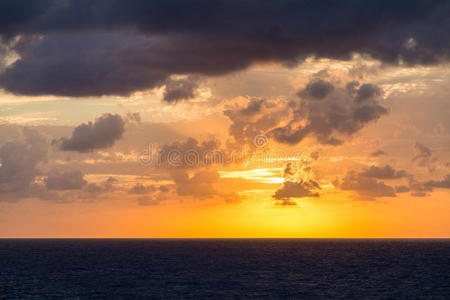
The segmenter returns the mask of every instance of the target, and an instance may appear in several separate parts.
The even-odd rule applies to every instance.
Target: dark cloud
[[[84,179],[84,175],[79,170],[73,171],[65,171],[61,172],[57,170],[52,170],[48,175],[45,182],[47,189],[52,190],[75,190],[83,188],[88,182]]]
[[[165,91],[163,97],[163,101],[170,103],[175,103],[184,100],[188,100],[196,96],[196,89],[198,88],[198,84],[199,78],[196,76],[190,76],[183,79],[168,79],[165,84]]]
[[[393,187],[388,185],[381,181],[377,181],[376,179],[362,175],[361,173],[357,173],[353,171],[347,173],[340,185],[341,190],[345,190],[356,191],[362,199],[371,200],[380,197],[396,197],[395,191]]]
[[[358,101],[357,94],[364,85],[355,90],[356,95],[346,89],[334,89],[320,101],[315,101],[304,99],[297,103],[289,103],[293,113],[293,118],[284,126],[273,129],[270,133],[278,142],[290,144],[295,144],[300,142],[306,137],[311,135],[316,137],[318,141],[323,144],[336,145],[342,144],[344,139],[349,137],[360,130],[368,124],[377,120],[382,116],[388,113],[388,110],[380,104],[377,97],[371,97],[363,101]]]
[[[10,92],[29,95],[46,94],[73,96],[102,95],[109,94],[126,95],[135,91],[163,85],[170,76],[176,74],[216,75],[244,69],[256,62],[273,61],[291,65],[309,56],[348,59],[355,53],[367,54],[386,63],[410,65],[436,63],[449,58],[450,43],[447,37],[450,26],[448,19],[450,4],[446,1],[399,0],[341,1],[328,0],[318,1],[298,1],[282,0],[278,1],[198,0],[190,1],[172,0],[140,1],[41,0],[32,1],[18,0],[5,0],[0,2],[0,33],[6,41],[20,34],[24,39],[35,36],[39,37],[16,48],[21,58],[7,69],[0,77],[0,85]]]
[[[318,183],[312,180],[308,181],[300,181],[296,182],[292,181],[285,181],[280,189],[278,189],[272,197],[278,200],[288,200],[291,198],[318,197],[321,195],[317,192],[314,192],[314,190],[320,190],[320,187]]]
[[[372,166],[360,174],[360,175],[379,179],[396,179],[405,177],[408,175],[406,171],[402,170],[395,170],[392,166],[388,165],[387,165],[383,167]]]
[[[359,103],[372,98],[381,96],[382,92],[382,90],[378,87],[372,84],[362,84],[359,89],[356,90],[356,94],[355,101]]]
[[[372,157],[376,157],[384,155],[388,155],[387,154],[385,151],[381,150],[377,150],[371,153],[371,155]]]
[[[273,138],[280,143],[291,144],[296,144],[309,136],[314,136],[321,144],[339,145],[368,124],[377,120],[389,111],[380,104],[380,93],[374,94],[363,101],[357,101],[359,91],[364,85],[355,87],[354,91],[350,91],[346,88],[331,88],[332,83],[321,80],[314,79],[306,86],[310,87],[302,90],[300,94],[309,94],[296,101],[290,101],[255,99],[251,99],[246,107],[225,110],[224,114],[232,121],[229,131],[234,138],[237,144],[255,145],[255,138],[262,135]],[[315,98],[309,95],[313,89],[311,86],[318,82],[321,89],[326,89],[326,93],[314,92]],[[319,93],[322,98],[317,102]]]
[[[53,144],[57,145],[62,151],[69,151],[88,152],[97,149],[107,148],[113,146],[116,141],[122,137],[125,129],[125,123],[121,116],[116,114],[105,114],[96,119],[94,123],[90,122],[86,124],[84,123],[78,126],[74,129],[70,138],[63,138],[53,141]]]
[[[321,79],[317,79],[308,83],[304,89],[299,92],[298,91],[298,96],[307,98],[318,99],[318,100],[323,99],[328,95],[334,90],[334,86],[329,82],[325,81]]]

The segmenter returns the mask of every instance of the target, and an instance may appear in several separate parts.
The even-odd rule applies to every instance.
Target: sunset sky
[[[0,2],[0,237],[315,237],[450,237],[450,2],[435,0],[311,1],[157,0],[153,1],[85,0],[5,0]]]

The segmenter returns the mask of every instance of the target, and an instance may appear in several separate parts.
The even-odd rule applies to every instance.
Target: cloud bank
[[[136,91],[161,86],[174,74],[218,75],[244,69],[258,62],[277,62],[287,65],[293,65],[310,56],[348,60],[355,53],[365,54],[386,63],[408,65],[437,63],[450,57],[450,42],[448,38],[450,5],[446,0],[402,0],[393,2],[388,0],[351,1],[298,1],[282,0],[278,1],[198,0],[188,2],[180,0],[133,1],[48,0],[24,1],[0,1],[0,36],[8,46],[19,36],[20,42],[15,41],[13,50],[21,57],[0,75],[0,86],[12,93],[31,95],[48,94],[74,96],[126,95]]]

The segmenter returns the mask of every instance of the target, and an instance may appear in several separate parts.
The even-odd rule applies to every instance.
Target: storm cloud
[[[101,95],[126,95],[136,91],[161,86],[174,74],[218,75],[245,69],[256,62],[279,62],[286,65],[292,65],[310,56],[340,59],[349,59],[355,53],[367,54],[386,63],[407,65],[436,63],[449,58],[450,41],[448,37],[450,4],[446,1],[399,0],[339,1],[297,1],[283,0],[279,1],[197,0],[193,1],[169,0],[145,1],[37,0],[32,2],[23,0],[6,0],[0,2],[0,36],[8,43],[20,36],[23,41],[12,48],[21,58],[9,66],[0,76],[0,86],[12,93],[32,95],[96,96]]]

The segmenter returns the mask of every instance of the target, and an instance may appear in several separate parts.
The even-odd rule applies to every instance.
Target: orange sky
[[[2,92],[0,101],[3,105],[0,146],[11,143],[32,157],[45,146],[45,157],[23,163],[33,176],[26,191],[3,191],[0,202],[0,237],[202,237],[296,237],[301,238],[450,237],[450,186],[446,175],[450,173],[450,144],[447,90],[448,66],[420,67],[405,70],[400,67],[382,67],[375,61],[355,57],[352,61],[316,60],[310,59],[295,68],[287,68],[278,64],[257,65],[245,71],[201,81],[194,99],[174,105],[161,102],[164,87],[124,96],[81,99],[45,97],[24,97]],[[370,102],[386,108],[386,112],[348,134],[334,127],[332,136],[343,140],[337,145],[321,140],[320,131],[313,129],[303,140],[288,144],[277,138],[273,131],[292,122],[300,128],[312,120],[293,119],[296,110],[289,111],[289,101],[307,101],[301,93],[306,93],[309,84],[318,82],[317,78],[332,85],[334,90],[318,101],[350,101],[345,94],[345,84],[354,80],[370,83],[382,90]],[[110,145],[99,146],[88,151],[65,150],[59,144],[65,139],[74,141],[74,128],[88,122],[93,126],[105,118],[104,113],[118,114],[124,125],[124,133]],[[150,145],[159,150],[177,149],[183,155],[190,150],[201,152],[207,149],[222,151],[227,160],[234,150],[238,154],[228,163],[170,165],[166,156],[159,165],[146,165],[139,161]],[[356,75],[352,70],[360,65],[371,66],[377,70]],[[32,129],[43,141],[29,140],[22,128]],[[263,104],[256,113],[248,113],[259,101]],[[277,119],[276,123],[265,126],[267,116]],[[256,143],[255,138],[260,135],[265,139],[262,145]],[[140,120],[131,119],[130,113],[139,113]],[[1,168],[8,166],[8,158],[4,157]],[[28,172],[23,171],[16,173],[19,178]],[[275,96],[261,97],[262,92]],[[285,173],[289,163],[293,170]],[[233,126],[242,126],[233,132]]]

